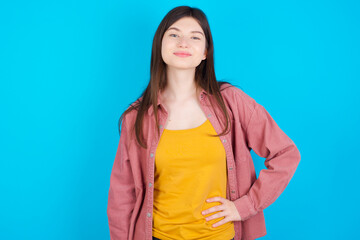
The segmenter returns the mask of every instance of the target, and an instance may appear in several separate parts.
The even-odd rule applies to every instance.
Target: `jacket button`
[[[151,213],[147,213],[147,217],[151,217]]]
[[[232,166],[231,168],[230,166],[229,170],[233,170]]]
[[[226,142],[226,139],[221,140],[224,142]]]
[[[211,117],[213,115],[209,114],[208,113],[208,117]]]
[[[152,185],[152,183],[149,183],[149,187],[153,186]]]
[[[160,125],[159,124],[159,128],[162,128],[164,126]]]
[[[153,157],[153,153],[152,154],[151,152],[150,157]]]
[[[234,189],[233,191],[232,189],[232,193],[235,193]]]

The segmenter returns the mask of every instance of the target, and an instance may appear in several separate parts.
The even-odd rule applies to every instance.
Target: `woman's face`
[[[202,60],[206,59],[206,42],[205,35],[201,27],[195,19],[191,17],[183,17],[170,26],[164,34],[162,41],[161,53],[163,61],[166,63],[168,68],[184,69],[195,68],[200,64]]]

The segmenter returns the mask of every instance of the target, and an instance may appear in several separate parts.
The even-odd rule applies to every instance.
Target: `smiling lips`
[[[174,55],[181,57],[187,57],[191,56],[191,54],[187,52],[181,51],[177,51],[179,52],[174,52]]]

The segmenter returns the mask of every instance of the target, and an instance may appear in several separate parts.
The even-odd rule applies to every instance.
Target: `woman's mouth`
[[[186,52],[175,52],[174,55],[181,57],[187,57],[191,56],[191,54]]]

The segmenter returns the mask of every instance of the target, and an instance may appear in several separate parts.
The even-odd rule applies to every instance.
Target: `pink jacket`
[[[228,177],[227,186],[227,199],[233,201],[241,217],[242,221],[234,221],[235,233],[235,240],[252,240],[266,235],[266,230],[263,210],[275,201],[287,186],[295,171],[300,161],[300,152],[294,143],[279,127],[263,106],[259,104],[237,87],[225,83],[221,88],[221,92],[231,119],[231,131],[226,135],[220,137],[226,152]],[[117,151],[111,174],[107,211],[111,240],[152,240],[153,187],[154,179],[154,162],[156,149],[159,139],[155,131],[155,120],[153,114],[153,108],[151,105],[144,117],[144,136],[149,147],[145,149],[137,144],[135,136],[130,134],[137,112],[133,111],[124,117],[121,127],[121,134]],[[211,95],[203,90],[199,96],[202,109],[218,134],[222,132],[222,126],[214,113],[209,101]],[[251,148],[260,157],[266,158],[264,163],[267,169],[261,170],[257,179],[253,163],[250,153]],[[160,133],[162,134],[167,117],[167,111],[158,98]],[[221,116],[221,112],[217,110],[218,116]]]

